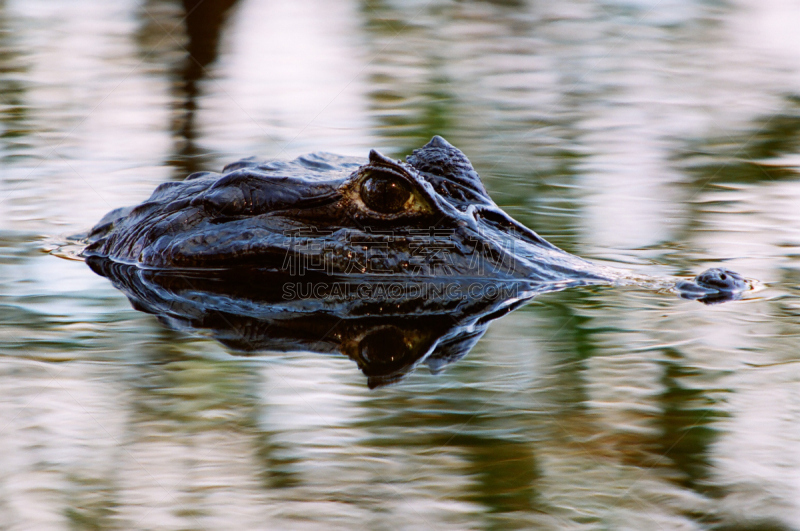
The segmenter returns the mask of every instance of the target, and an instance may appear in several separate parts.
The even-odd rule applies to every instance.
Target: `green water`
[[[800,92],[800,8],[782,0],[699,1],[370,1],[146,0],[0,0],[0,529],[451,529],[700,530],[800,529]],[[398,158],[435,135],[440,133],[469,156],[496,202],[513,216],[569,252],[651,274],[691,275],[720,263],[762,283],[745,301],[713,306],[633,289],[583,288],[548,294],[496,322],[468,356],[437,376],[420,369],[397,385],[370,391],[351,359],[305,352],[238,357],[210,338],[171,331],[153,317],[133,310],[124,296],[80,261],[63,260],[45,252],[62,237],[89,228],[109,209],[143,201],[158,184],[247,156],[290,157],[316,150],[363,156],[373,147]]]

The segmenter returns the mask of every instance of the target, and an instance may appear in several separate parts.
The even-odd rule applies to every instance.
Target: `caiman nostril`
[[[712,268],[700,274],[695,278],[695,282],[702,287],[724,291],[739,291],[747,289],[748,285],[744,278],[739,274],[731,270],[720,268]]]
[[[696,299],[707,304],[712,304],[740,298],[742,293],[750,288],[748,281],[738,273],[725,268],[711,268],[696,276],[693,281],[682,281],[677,283],[676,287],[684,298]]]

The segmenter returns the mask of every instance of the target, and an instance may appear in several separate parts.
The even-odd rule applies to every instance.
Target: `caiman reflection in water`
[[[223,344],[240,353],[253,353],[261,351],[308,351],[320,353],[341,353],[354,360],[367,377],[370,388],[398,381],[420,364],[425,364],[435,373],[466,355],[486,330],[490,321],[512,310],[545,288],[532,283],[508,282],[501,286],[490,282],[428,279],[422,283],[384,279],[364,284],[363,279],[333,278],[326,275],[308,274],[298,283],[298,277],[281,273],[255,270],[208,273],[147,269],[90,256],[86,261],[94,271],[109,278],[117,288],[126,294],[135,309],[156,315],[165,326],[182,331],[206,331]]]
[[[110,278],[129,297],[136,308],[158,315],[173,327],[209,329],[221,341],[240,350],[304,350],[344,353],[356,361],[374,386],[397,380],[422,361],[435,370],[465,355],[485,330],[489,321],[540,293],[580,285],[613,284],[672,292],[710,304],[738,298],[750,285],[738,273],[713,267],[692,280],[634,275],[627,271],[597,265],[559,249],[508,216],[491,199],[465,154],[437,136],[400,163],[371,150],[368,160],[315,153],[289,162],[244,160],[226,167],[221,174],[206,172],[193,174],[181,182],[163,184],[141,205],[113,210],[88,235],[84,256],[95,271]]]

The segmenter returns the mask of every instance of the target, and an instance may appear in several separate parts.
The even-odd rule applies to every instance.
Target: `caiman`
[[[289,161],[247,159],[224,167],[223,173],[194,173],[183,181],[160,185],[144,204],[110,211],[83,239],[87,244],[82,253],[90,267],[126,294],[136,309],[153,314],[173,330],[206,330],[229,348],[245,353],[265,350],[339,352],[356,361],[372,388],[396,382],[422,363],[435,372],[466,355],[486,330],[489,323],[541,293],[579,285],[628,285],[675,293],[710,304],[739,298],[751,285],[741,275],[723,268],[712,268],[692,279],[646,276],[596,264],[563,251],[511,218],[492,201],[467,156],[437,135],[401,163],[371,150],[368,160],[327,154],[312,154]]]
[[[315,153],[290,161],[246,159],[226,166],[221,173],[203,172],[190,175],[184,181],[161,184],[144,204],[110,211],[91,231],[83,255],[146,268],[181,270],[257,269],[300,276],[312,272],[359,278],[367,282],[376,278],[411,280],[437,278],[532,282],[558,289],[576,285],[599,284],[629,285],[674,292],[681,296],[710,303],[735,299],[752,286],[739,274],[723,268],[712,268],[691,279],[642,276],[620,269],[598,265],[561,250],[509,216],[493,202],[467,156],[438,135],[401,162],[371,150],[367,159]]]

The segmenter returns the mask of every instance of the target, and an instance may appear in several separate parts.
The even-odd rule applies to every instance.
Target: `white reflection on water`
[[[173,123],[181,103],[178,75],[186,44],[179,2],[9,0],[0,5],[0,155],[0,479],[0,527],[9,529],[388,528],[700,529],[757,525],[800,528],[798,436],[798,265],[797,104],[787,97],[800,93],[800,8],[796,2],[508,2],[272,2],[239,0],[222,35],[220,55],[199,83],[196,140],[211,170],[242,155],[289,156],[318,149],[362,156],[373,146],[398,156],[440,132],[470,156],[499,204],[549,238],[579,254],[622,260],[643,271],[688,274],[721,262],[763,282],[767,288],[749,301],[712,307],[633,290],[578,290],[549,295],[494,324],[471,354],[436,378],[420,371],[393,388],[369,391],[351,360],[301,352],[241,360],[213,340],[170,332],[149,316],[134,311],[117,291],[82,265],[39,253],[38,234],[54,236],[87,228],[112,207],[135,203],[182,170]],[[750,149],[761,140],[775,148]]]
[[[24,140],[31,146],[24,150],[17,144],[6,145],[5,154],[22,158],[4,168],[4,208],[0,228],[16,230],[78,230],[90,225],[108,209],[145,195],[169,174],[156,164],[167,155],[168,133],[163,130],[168,115],[166,82],[138,72],[142,65],[130,36],[136,26],[130,12],[137,2],[54,2],[43,0],[6,2],[2,13],[13,30],[14,50],[19,54],[21,95],[29,135]],[[108,134],[120,130],[126,134]]]
[[[322,2],[305,0],[290,2],[246,2],[237,10],[231,23],[234,27],[224,44],[230,59],[221,64],[216,74],[220,79],[209,82],[202,115],[205,138],[219,151],[241,157],[253,155],[290,157],[321,150],[343,154],[364,156],[363,147],[375,143],[368,129],[369,123],[365,100],[364,71],[367,59],[360,45],[357,5],[347,2]]]
[[[722,426],[731,436],[721,438],[715,449],[715,481],[730,492],[724,501],[727,510],[741,518],[760,518],[766,520],[774,518],[774,507],[780,507],[788,522],[797,522],[800,517],[800,508],[797,503],[800,486],[800,478],[795,472],[800,464],[800,457],[795,450],[800,442],[798,387],[800,376],[795,366],[778,365],[771,367],[743,370],[735,378],[737,393],[731,397],[731,411],[736,413]],[[763,383],[765,379],[771,383],[769,392],[764,392]]]

